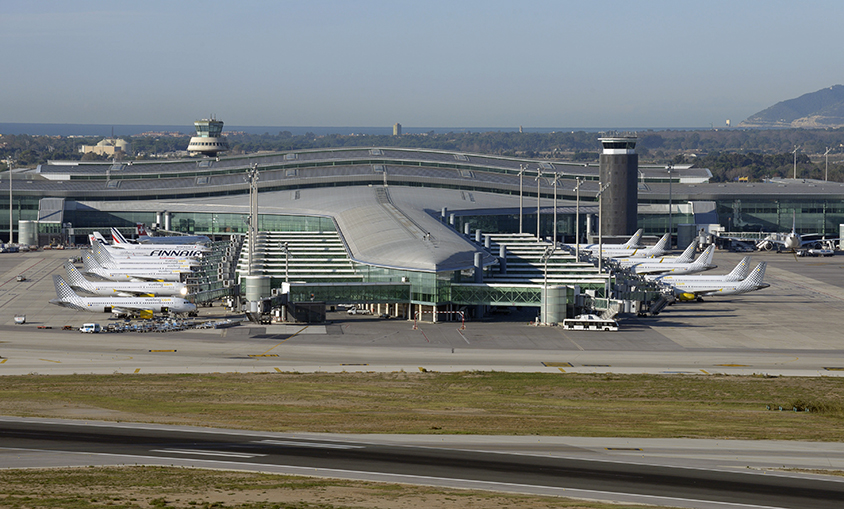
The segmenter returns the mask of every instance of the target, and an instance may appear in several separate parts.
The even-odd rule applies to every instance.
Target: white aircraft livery
[[[116,257],[112,255],[101,246],[92,247],[91,253],[96,261],[103,267],[116,269],[119,268],[144,268],[154,270],[160,270],[167,269],[182,272],[190,272],[192,268],[201,264],[195,259],[180,259],[174,258],[166,259],[141,256],[120,256]]]
[[[623,257],[636,258],[634,257],[642,258],[647,257],[660,256],[666,253],[666,249],[668,244],[669,234],[665,233],[654,246],[643,248],[614,248],[608,249],[605,247],[601,252],[603,257],[607,257],[618,258]],[[597,247],[593,250],[593,254],[597,254]]]
[[[679,256],[673,257],[662,256],[658,257],[650,257],[645,260],[643,261],[651,262],[659,262],[686,263],[694,261],[696,249],[698,244],[697,240],[690,243],[690,244]],[[642,257],[628,258],[617,258],[613,257],[613,261],[614,261],[623,267],[629,267],[636,264],[643,263]]]
[[[211,251],[209,247],[194,243],[182,244],[156,244],[152,243],[140,244],[131,244],[116,228],[112,227],[111,231],[113,242],[113,247],[132,250],[159,250],[172,251],[187,250],[198,251],[202,253]]]
[[[183,259],[194,260],[202,257],[204,253],[209,250],[203,246],[163,245],[141,245],[129,244],[109,245],[99,232],[94,232],[88,236],[92,249],[96,248],[100,248],[104,250],[114,257],[133,257],[140,258],[147,257],[154,260],[159,259]]]
[[[771,286],[763,281],[766,266],[766,262],[760,262],[745,279],[738,281],[730,281],[714,279],[690,279],[694,276],[678,276],[669,281],[673,287],[675,295],[679,300],[702,300],[702,296],[727,295],[736,295],[758,290]]]
[[[127,316],[144,312],[161,313],[192,313],[196,311],[196,305],[184,299],[176,297],[82,297],[75,293],[67,282],[59,275],[53,275],[57,298],[49,301],[53,304],[82,311],[105,313],[109,312],[119,316]]]
[[[173,270],[142,268],[104,268],[94,259],[92,253],[86,252],[82,255],[83,261],[83,266],[85,273],[95,275],[113,281],[167,281],[178,282],[182,281],[182,272],[178,272]]]
[[[176,296],[183,297],[187,295],[188,289],[185,284],[177,282],[116,282],[112,281],[104,282],[95,282],[87,280],[70,261],[66,261],[64,265],[67,276],[67,282],[74,288],[99,296],[119,296],[123,297],[136,296]]]
[[[638,229],[628,241],[623,244],[602,244],[603,250],[616,249],[634,249],[644,247],[640,245],[641,238],[643,234],[643,229]],[[579,249],[586,251],[597,251],[599,248],[599,244],[581,244]],[[576,244],[567,244],[568,247],[574,248]]]
[[[637,274],[647,274],[651,275],[660,274],[691,274],[715,268],[716,266],[711,263],[714,255],[715,245],[710,245],[697,259],[691,262],[662,261],[658,260],[652,261],[648,259],[631,267],[631,271]]]
[[[703,280],[725,281],[729,282],[734,281],[740,281],[746,278],[750,272],[750,266],[751,256],[745,256],[729,274],[723,275],[704,274],[686,275],[665,275],[657,276],[655,280],[670,284],[676,281],[682,280],[689,281],[705,281]]]

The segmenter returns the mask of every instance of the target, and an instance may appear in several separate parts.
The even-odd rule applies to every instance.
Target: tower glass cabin
[[[214,157],[220,153],[228,150],[228,144],[226,138],[222,136],[223,122],[213,118],[198,120],[194,122],[196,134],[189,142],[188,151],[191,155],[204,155]]]

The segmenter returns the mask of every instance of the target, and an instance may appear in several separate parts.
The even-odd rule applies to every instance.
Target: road
[[[0,422],[0,467],[22,466],[144,464],[236,469],[505,491],[706,509],[749,507],[839,509],[844,498],[844,479],[780,472],[756,466],[769,461],[757,442],[732,442],[727,449],[696,449],[697,461],[681,460],[680,448],[686,456],[693,441],[675,441],[516,437],[398,437],[283,434],[200,428],[96,422],[92,423],[1,417]],[[792,463],[844,464],[844,446],[835,443],[821,451],[815,446],[797,446],[789,453],[778,451],[780,463],[790,454]]]

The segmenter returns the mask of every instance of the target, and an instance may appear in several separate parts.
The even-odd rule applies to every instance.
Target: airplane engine
[[[698,298],[692,293],[681,293],[677,295],[677,300],[681,301],[682,302],[694,301]]]

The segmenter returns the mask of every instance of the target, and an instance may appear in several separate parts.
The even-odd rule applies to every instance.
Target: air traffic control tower
[[[191,155],[197,155],[199,154],[214,157],[220,152],[227,151],[229,147],[226,138],[222,136],[223,122],[219,121],[212,117],[211,119],[204,119],[195,121],[196,136],[192,137],[189,142],[188,151]]]
[[[601,134],[599,140],[602,144],[603,150],[600,156],[600,181],[602,185],[609,185],[600,197],[602,212],[600,220],[603,236],[630,236],[637,230],[637,216],[638,194],[637,182],[638,176],[638,156],[635,150],[637,138],[637,133],[628,133],[608,132]]]

